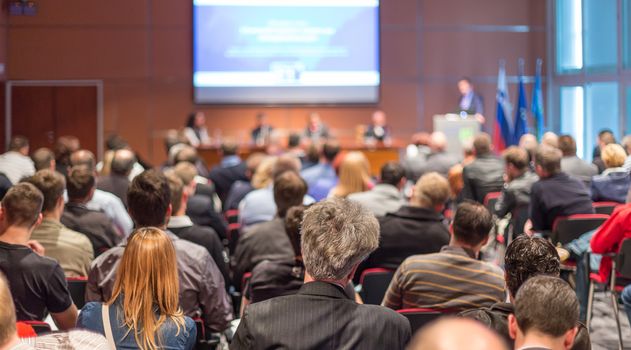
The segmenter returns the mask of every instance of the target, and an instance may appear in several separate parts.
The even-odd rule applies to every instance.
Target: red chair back
[[[49,333],[53,332],[49,324],[45,322],[41,321],[18,321],[28,325],[31,326],[37,335],[41,335]]]
[[[554,221],[551,239],[555,246],[557,243],[566,244],[578,238],[585,233],[596,229],[602,225],[609,217],[609,215],[603,214],[578,214],[565,217],[559,217]]]
[[[597,214],[602,214],[611,215],[615,209],[617,207],[624,204],[616,202],[607,201],[603,202],[593,202],[592,206]]]
[[[383,299],[391,281],[394,275],[394,270],[379,268],[371,268],[363,271],[360,277],[361,290],[360,294],[365,304],[380,305]]]
[[[85,305],[85,298],[87,282],[87,277],[69,277],[65,280],[67,280],[68,287],[73,301],[77,308],[80,309]]]
[[[416,308],[406,309],[397,310],[398,313],[406,317],[410,323],[412,332],[413,335],[417,331],[422,328],[429,323],[433,321],[446,314],[446,312],[432,309]]]
[[[484,199],[484,206],[492,213],[493,213],[495,205],[497,202],[501,194],[501,192],[488,192]]]

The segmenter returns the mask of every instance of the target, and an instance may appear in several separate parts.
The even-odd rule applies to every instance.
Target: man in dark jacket
[[[491,140],[488,134],[482,133],[475,137],[473,144],[476,159],[470,164],[464,167],[463,174],[464,185],[463,192],[463,199],[468,199],[483,203],[485,198],[488,193],[501,191],[503,184],[504,162],[492,154]]]
[[[212,181],[214,183],[217,194],[222,202],[223,203],[226,199],[231,186],[235,182],[239,180],[248,181],[246,174],[246,164],[242,162],[237,153],[238,144],[226,140],[221,146],[221,150],[220,150],[222,157],[221,163],[213,168],[210,172],[209,177]]]
[[[513,302],[518,290],[525,281],[531,277],[538,275],[545,275],[558,277],[560,273],[560,261],[557,251],[550,242],[542,238],[532,238],[526,235],[522,235],[515,239],[507,248],[505,259],[505,277],[511,303],[497,303],[488,308],[482,308],[464,311],[460,315],[478,320],[504,337],[509,345],[514,343],[509,335],[508,322],[508,315],[514,312]],[[592,348],[587,328],[582,323],[577,324],[579,330],[571,350],[587,350]]]
[[[444,246],[449,244],[450,235],[441,213],[449,196],[449,186],[447,180],[437,173],[433,172],[424,175],[419,179],[414,188],[414,193],[409,204],[402,207],[397,211],[379,219],[380,223],[380,244],[378,249],[371,254],[362,268],[379,267],[395,269],[409,256],[420,254],[436,253]]]

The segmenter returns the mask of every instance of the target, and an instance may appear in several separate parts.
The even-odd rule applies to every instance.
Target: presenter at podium
[[[371,125],[367,126],[366,130],[364,134],[364,141],[368,144],[372,144],[377,142],[382,143],[389,143],[390,137],[390,130],[388,126],[387,127],[386,115],[382,110],[378,110],[373,113],[372,117],[372,121]]]
[[[469,115],[474,115],[481,124],[485,123],[483,97],[474,91],[472,83],[470,79],[466,77],[462,77],[458,82],[458,89],[461,95],[459,101],[458,109],[458,113],[462,114],[463,113]]]
[[[255,145],[259,146],[263,146],[268,144],[271,135],[274,128],[268,123],[266,113],[261,112],[256,115],[256,126],[251,132],[252,141],[253,141]]]

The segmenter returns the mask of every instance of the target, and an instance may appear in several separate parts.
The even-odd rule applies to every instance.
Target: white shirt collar
[[[167,228],[179,228],[190,227],[194,225],[192,221],[189,216],[185,215],[181,216],[171,216],[167,225]]]

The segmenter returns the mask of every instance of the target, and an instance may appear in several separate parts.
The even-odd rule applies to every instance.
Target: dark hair
[[[291,148],[298,147],[300,144],[301,139],[301,135],[300,135],[296,133],[292,133],[289,135],[288,142],[288,147]]]
[[[577,150],[576,143],[574,139],[571,135],[563,135],[559,137],[558,142],[558,147],[561,151],[564,157],[565,156],[572,156],[576,155]]]
[[[334,141],[328,141],[323,145],[322,152],[322,153],[324,157],[329,163],[333,162],[337,155],[339,154],[340,150],[340,146],[338,142]]]
[[[67,182],[67,192],[69,200],[76,200],[85,199],[88,195],[95,185],[95,180],[94,173],[88,167],[82,166],[74,166],[70,171],[66,178]]]
[[[388,184],[395,186],[398,186],[401,181],[405,175],[405,170],[402,165],[396,162],[388,162],[382,166],[381,171],[381,183]]]
[[[10,139],[9,146],[9,151],[18,151],[23,148],[29,146],[29,141],[26,137],[19,135],[15,135]]]
[[[274,179],[282,174],[287,171],[293,171],[297,173],[300,171],[300,161],[294,156],[290,154],[284,154],[286,155],[279,156],[274,164],[272,168],[272,178]]]
[[[198,112],[196,111],[194,112],[189,113],[186,123],[186,127],[190,128],[194,128],[195,126],[195,119]]]
[[[44,169],[50,169],[51,163],[55,158],[54,152],[47,148],[43,147],[38,149],[33,153],[31,157],[35,167],[36,171]]]
[[[10,188],[2,200],[2,208],[9,224],[21,227],[31,227],[36,223],[42,208],[44,197],[40,190],[30,183],[18,183]]]
[[[318,148],[315,144],[311,143],[307,148],[306,153],[306,158],[309,162],[316,163],[319,161],[319,155]]]
[[[107,138],[106,143],[106,148],[109,150],[118,150],[123,149],[128,147],[128,143],[120,136],[116,134],[112,134]]]
[[[560,150],[556,148],[549,146],[543,145],[539,146],[535,155],[535,164],[540,166],[547,172],[552,175],[559,173],[561,170],[561,164],[562,154]]]
[[[562,336],[568,331],[575,327],[579,319],[579,305],[575,291],[564,281],[557,277],[540,275],[531,278],[526,281],[519,290],[515,298],[514,309],[514,314],[520,329],[525,335],[529,330],[534,329],[546,335],[557,338]]]
[[[221,150],[224,157],[227,156],[237,155],[238,146],[235,142],[229,141],[224,141],[221,145]]]
[[[302,257],[300,233],[304,211],[309,207],[303,205],[293,206],[288,209],[285,218],[285,230],[288,237],[292,245],[294,251],[295,257]]]
[[[131,172],[136,161],[136,159],[132,152],[126,149],[123,149],[115,151],[111,164],[111,173],[118,175],[127,176]]]
[[[129,212],[136,225],[140,227],[151,226],[159,227],[164,225],[166,220],[166,215],[170,202],[170,190],[167,179],[165,175],[155,170],[147,170],[136,176],[131,183],[127,193],[127,199]]]
[[[274,200],[276,204],[278,216],[285,217],[287,211],[290,207],[302,204],[304,196],[307,192],[307,184],[296,171],[287,171],[274,178],[274,184],[273,188],[274,194]]]
[[[55,209],[57,202],[63,195],[65,188],[65,178],[60,174],[54,171],[46,169],[37,172],[33,175],[23,180],[38,188],[44,196],[44,200],[42,208],[42,212],[46,212]]]
[[[170,197],[172,209],[172,212],[175,213],[181,208],[183,192],[184,192],[184,184],[181,178],[173,171],[169,171],[165,173],[166,178],[167,178],[170,191]]]
[[[78,137],[72,136],[62,136],[58,138],[54,147],[55,157],[57,165],[70,166],[70,155],[74,152],[78,150],[80,146]]]
[[[606,129],[601,129],[598,134],[599,139],[605,135],[610,134],[608,135],[613,135],[613,131],[611,129],[605,128]]]
[[[477,245],[487,238],[491,229],[493,226],[492,216],[485,206],[479,203],[471,201],[466,201],[458,205],[454,218],[453,225],[453,233],[456,239],[465,243],[472,245]]]
[[[523,283],[530,278],[537,275],[546,275],[558,277],[560,273],[560,259],[557,251],[553,245],[546,239],[535,237],[530,237],[524,234],[519,236],[508,245],[505,255],[505,262],[506,284],[510,295],[514,297]]]
[[[529,156],[528,152],[524,149],[516,146],[512,146],[508,148],[503,152],[503,158],[507,164],[512,164],[516,169],[523,170],[527,168],[529,164]]]
[[[463,76],[457,81],[459,82],[464,81],[471,85],[472,85],[472,81],[469,77],[465,76]]]
[[[491,152],[491,141],[490,136],[486,133],[481,133],[477,135],[476,135],[473,142],[473,147],[475,151],[477,156],[485,155]]]

